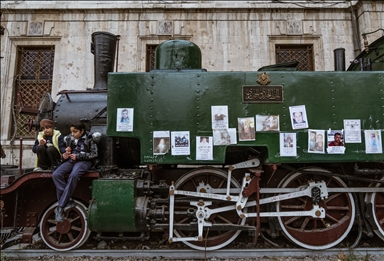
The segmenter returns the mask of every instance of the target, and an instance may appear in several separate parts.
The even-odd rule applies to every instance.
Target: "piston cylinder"
[[[92,231],[101,232],[139,232],[147,230],[147,223],[146,216],[147,206],[149,203],[147,197],[135,197],[135,180],[130,179],[120,180],[94,180],[92,184],[92,200],[88,209],[88,226]]]

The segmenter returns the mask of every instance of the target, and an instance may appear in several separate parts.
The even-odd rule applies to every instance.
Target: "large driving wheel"
[[[326,214],[325,218],[315,218],[308,216],[300,216],[278,217],[279,223],[287,238],[298,245],[308,249],[320,250],[330,248],[338,244],[347,236],[353,225],[355,217],[355,207],[352,195],[351,193],[329,193],[328,198],[320,201],[319,206],[325,209]],[[283,188],[296,188],[308,184],[308,181],[325,181],[328,187],[348,187],[340,178],[318,174],[320,172],[328,172],[322,169],[312,168],[304,171],[313,171],[318,173],[311,174],[296,172],[289,175],[279,186]],[[312,209],[313,203],[311,197],[301,197],[296,199],[285,200],[277,203],[277,211],[307,211]]]
[[[175,188],[178,190],[205,192],[209,192],[209,188],[226,188],[227,184],[227,173],[218,169],[210,168],[199,168],[191,171],[182,176],[175,184]],[[193,249],[210,251],[219,249],[231,243],[239,235],[240,231],[238,230],[225,230],[219,231],[212,228],[204,228],[203,235],[203,241],[197,241],[183,242]],[[189,224],[192,222],[196,222],[196,217],[192,215],[186,215],[188,209],[195,208],[188,203],[191,201],[198,201],[200,198],[192,197],[184,197],[177,195],[175,198],[175,207],[174,224]],[[208,221],[216,225],[222,225],[235,224],[244,225],[246,219],[240,219],[234,208],[233,210],[211,215]],[[175,229],[174,232],[177,237],[193,237],[198,235],[197,228],[192,230],[193,231]],[[212,205],[208,208],[213,209],[230,205],[235,205],[235,203],[210,199],[202,199],[205,201],[212,201]],[[232,178],[231,183],[231,188],[239,188],[240,184]],[[206,190],[202,185],[202,184],[206,185]],[[197,190],[200,185],[200,191]]]
[[[377,228],[373,229],[376,234],[383,240],[384,240],[384,192],[375,192],[373,193],[368,193],[365,201],[371,206],[368,210],[373,218],[373,220]],[[381,184],[377,184],[376,187],[384,187],[382,183]],[[380,180],[384,181],[384,177]]]
[[[75,200],[77,204],[75,208],[65,211],[65,219],[59,223],[55,219],[55,215],[54,211],[57,206],[57,203],[54,204],[43,214],[40,225],[40,233],[43,240],[46,245],[52,249],[58,251],[66,251],[74,249],[81,246],[88,238],[90,234],[90,231],[87,226],[86,211],[86,207],[80,202]]]

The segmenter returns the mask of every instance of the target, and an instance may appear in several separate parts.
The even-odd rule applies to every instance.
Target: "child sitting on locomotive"
[[[36,165],[34,171],[39,171],[48,170],[55,167],[60,162],[61,156],[65,151],[65,145],[63,136],[59,130],[54,130],[54,122],[48,119],[44,119],[40,121],[41,132],[39,132],[34,145],[32,151],[37,154]]]
[[[62,154],[63,163],[53,172],[52,177],[54,184],[55,183],[58,202],[58,206],[55,210],[55,218],[58,222],[64,220],[64,210],[75,207],[75,204],[71,197],[81,176],[95,164],[98,156],[98,150],[97,143],[100,138],[101,134],[97,132],[92,134],[86,132],[84,123],[80,122],[80,123],[70,125],[70,130],[71,134],[67,136],[65,140],[66,146],[65,153]],[[67,181],[65,178],[69,173]]]

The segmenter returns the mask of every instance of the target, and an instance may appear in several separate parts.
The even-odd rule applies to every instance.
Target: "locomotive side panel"
[[[237,128],[239,118],[261,115],[279,115],[280,132],[291,132],[297,134],[297,157],[281,157],[279,149],[279,135],[277,131],[256,131],[255,141],[237,141],[236,147],[266,148],[268,152],[265,162],[272,163],[295,162],[383,161],[383,154],[367,154],[365,150],[364,130],[382,130],[384,97],[382,72],[272,72],[268,73],[271,81],[270,85],[283,87],[283,103],[242,103],[242,87],[246,85],[257,86],[257,72],[195,72],[155,71],[148,74],[126,73],[109,73],[108,122],[107,135],[111,136],[139,138],[141,145],[141,163],[176,164],[225,163],[225,159],[227,146],[213,146],[213,160],[207,161],[196,160],[196,136],[213,136],[211,106],[228,106],[228,128]],[[362,143],[348,143],[344,154],[320,154],[308,153],[308,129],[327,130],[343,130],[344,119],[361,119]],[[153,131],[190,131],[190,155],[171,155],[171,151],[164,155],[153,155]],[[307,128],[293,130],[289,107],[298,105],[305,106],[308,124]],[[132,108],[134,117],[131,131],[117,131],[118,108]]]

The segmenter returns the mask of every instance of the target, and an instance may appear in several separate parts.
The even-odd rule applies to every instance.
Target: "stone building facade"
[[[21,101],[17,99],[20,89],[26,107],[38,109],[40,99],[44,92],[50,93],[54,101],[61,90],[83,90],[94,87],[94,59],[91,50],[91,34],[98,31],[106,31],[120,36],[118,62],[116,69],[120,72],[144,72],[150,70],[154,47],[164,41],[170,39],[185,39],[194,42],[202,49],[202,66],[209,71],[255,71],[264,66],[281,62],[280,58],[297,50],[304,52],[305,63],[310,66],[303,70],[326,71],[334,70],[333,49],[345,47],[346,67],[364,48],[362,33],[368,33],[384,27],[384,5],[383,1],[315,0],[223,1],[183,0],[136,0],[132,1],[1,1],[1,144],[7,156],[0,161],[5,165],[18,165],[22,156],[22,166],[32,167],[36,157],[31,151],[35,133],[30,134],[21,122],[27,122],[30,116],[21,119],[18,113]],[[368,41],[372,42],[382,35],[382,30],[368,35]],[[20,151],[20,138],[23,138],[22,155]],[[21,89],[22,84],[27,84],[25,90]],[[39,66],[34,59],[40,59]]]

